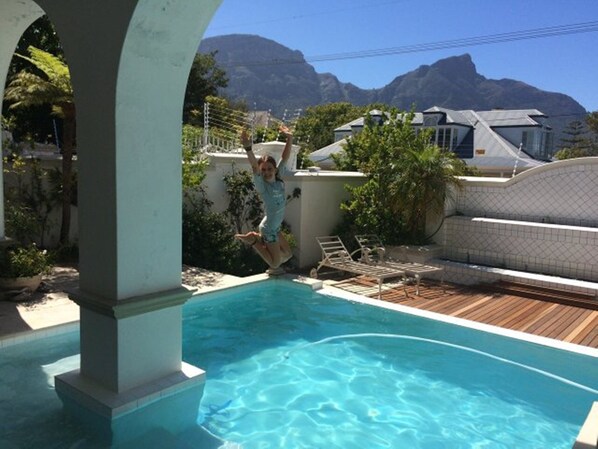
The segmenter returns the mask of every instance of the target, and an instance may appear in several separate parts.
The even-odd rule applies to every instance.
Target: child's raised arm
[[[240,138],[242,145],[246,152],[251,166],[254,173],[258,172],[258,168],[259,169],[257,160],[252,150],[252,141],[250,136],[247,132],[247,130],[243,129]]]
[[[292,143],[293,135],[289,128],[288,127],[284,125],[280,125],[279,130],[282,134],[286,136],[286,142],[281,158],[282,162],[285,163],[289,159],[291,152]]]

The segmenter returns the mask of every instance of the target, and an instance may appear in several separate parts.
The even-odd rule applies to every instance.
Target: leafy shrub
[[[10,278],[25,277],[29,277],[41,274],[45,274],[49,272],[52,266],[50,258],[46,250],[41,250],[34,244],[27,246],[8,247],[0,253],[0,276]]]
[[[246,276],[263,271],[263,262],[250,248],[242,246],[240,242],[235,239],[228,220],[223,214],[211,212],[205,204],[199,207],[185,207],[183,211],[183,263],[219,272],[231,274],[238,276]]]

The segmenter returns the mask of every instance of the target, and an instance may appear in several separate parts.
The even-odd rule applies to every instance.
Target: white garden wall
[[[362,174],[353,172],[298,170],[284,177],[287,195],[291,194],[295,188],[301,189],[301,196],[290,201],[287,206],[285,219],[297,241],[297,247],[295,253],[297,263],[300,268],[306,268],[314,265],[321,260],[321,253],[315,237],[330,234],[341,219],[340,204],[349,197],[345,185],[357,185],[363,182],[365,178]],[[218,212],[225,210],[228,203],[228,199],[222,177],[232,170],[251,170],[245,154],[212,154],[210,158],[210,164],[204,184],[209,198],[214,204],[213,209]]]
[[[301,189],[301,196],[288,204],[286,212],[285,221],[289,224],[298,244],[295,255],[299,268],[306,268],[314,265],[322,258],[315,237],[330,234],[341,218],[340,204],[349,197],[344,185],[356,185],[364,181],[364,177],[360,172],[316,171],[298,170],[284,177],[287,194],[291,194],[295,188]],[[209,154],[210,164],[207,170],[204,185],[209,200],[213,202],[213,211],[223,212],[229,204],[223,177],[232,170],[251,170],[245,152],[242,153],[227,153]],[[60,223],[60,215],[56,209],[51,215],[49,227],[45,237],[46,246],[55,246],[58,242]],[[55,156],[40,159],[41,167],[47,170],[60,167],[60,160]],[[72,216],[71,237],[74,242],[77,238],[77,212],[74,206]],[[5,182],[14,184],[14,178],[6,177]],[[76,160],[74,166],[76,170]]]

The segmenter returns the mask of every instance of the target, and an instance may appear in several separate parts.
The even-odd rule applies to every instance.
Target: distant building
[[[467,110],[458,111],[437,107],[433,107],[423,112],[416,113],[411,124],[415,127],[436,129],[432,139],[439,147],[452,151],[469,165],[477,167],[483,174],[495,176],[511,176],[514,170],[520,172],[545,163],[551,159],[553,150],[552,130],[547,121],[548,117],[536,109],[479,111]],[[310,159],[322,168],[335,168],[331,155],[342,151],[347,139],[361,131],[366,120],[362,117],[335,129],[335,142],[310,154]],[[374,120],[378,120],[382,123],[387,119],[381,111],[374,110],[369,113]]]

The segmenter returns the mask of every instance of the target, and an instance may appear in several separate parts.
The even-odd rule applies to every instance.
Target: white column
[[[83,410],[107,418],[109,431],[120,417],[128,417],[132,409],[143,408],[164,396],[191,389],[196,400],[203,381],[203,371],[182,363],[182,305],[191,294],[181,286],[181,207],[181,125],[183,98],[189,71],[202,34],[221,0],[100,0],[94,1],[38,0],[56,26],[71,72],[77,112],[79,186],[80,288],[72,297],[81,306],[81,369],[56,378],[56,389],[68,408],[77,411]]]

